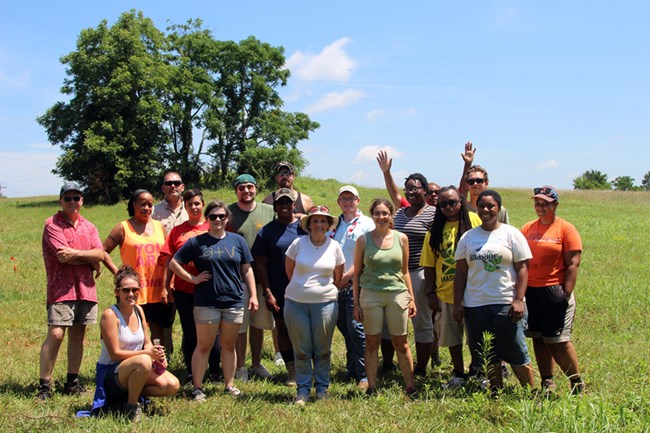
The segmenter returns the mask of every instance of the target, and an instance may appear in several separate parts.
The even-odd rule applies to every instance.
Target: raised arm
[[[468,141],[465,144],[465,152],[460,154],[464,162],[463,168],[458,186],[458,190],[461,195],[466,195],[469,190],[469,188],[465,180],[466,175],[467,171],[473,165],[474,157],[475,153],[477,149],[473,147],[472,143]]]
[[[386,151],[380,150],[376,159],[383,174],[384,179],[386,188],[393,203],[396,209],[402,208],[402,197],[399,192],[399,189],[394,181],[390,170],[392,166],[392,158],[388,158],[388,155]]]

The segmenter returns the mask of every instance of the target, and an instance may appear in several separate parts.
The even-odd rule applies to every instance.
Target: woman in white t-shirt
[[[478,195],[477,208],[482,224],[465,233],[460,239],[455,253],[456,267],[454,282],[454,317],[459,323],[464,317],[473,362],[489,363],[488,372],[491,387],[497,389],[503,387],[501,360],[510,363],[515,374],[522,385],[533,386],[533,376],[524,334],[525,295],[528,277],[528,261],[532,256],[526,240],[519,230],[507,224],[499,223],[498,216],[501,205],[501,197],[495,190],[485,190]],[[493,335],[492,345],[483,343],[485,331]],[[480,371],[484,365],[472,366]]]
[[[284,319],[294,350],[297,390],[295,404],[302,406],[309,401],[313,376],[317,399],[327,398],[327,390],[330,382],[331,348],[332,339],[338,316],[338,289],[341,283],[345,260],[339,243],[326,236],[327,232],[334,227],[336,220],[325,206],[313,206],[307,215],[301,218],[301,227],[310,234],[294,240],[287,250],[285,264],[287,275],[290,280],[285,293]]]

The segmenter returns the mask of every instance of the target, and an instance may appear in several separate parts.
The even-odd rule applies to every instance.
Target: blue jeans
[[[301,303],[286,299],[284,309],[284,318],[294,351],[297,388],[297,397],[309,397],[312,385],[312,375],[317,394],[325,392],[330,384],[331,350],[332,339],[338,316],[338,301],[318,303]]]
[[[346,366],[348,378],[360,381],[366,378],[364,357],[365,351],[365,337],[363,324],[353,319],[353,292],[351,287],[339,292],[338,302],[339,314],[337,326],[344,338],[346,347]]]

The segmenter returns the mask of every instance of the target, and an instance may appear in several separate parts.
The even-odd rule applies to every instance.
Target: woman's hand
[[[257,298],[255,297],[256,298],[251,298],[249,301],[248,309],[250,310],[251,314],[254,314],[259,308],[259,304]]]
[[[280,311],[280,308],[275,297],[274,297],[272,293],[268,293],[268,294],[265,299],[266,307],[269,311],[277,313]]]
[[[512,319],[513,323],[516,323],[523,318],[525,307],[524,309],[524,304],[522,300],[519,300],[515,299],[512,304],[508,314]]]
[[[415,317],[417,313],[417,309],[415,303],[413,299],[412,298],[409,302],[408,311],[408,317],[411,318]]]
[[[353,319],[361,323],[363,322],[363,313],[361,308],[360,305],[359,305],[355,303],[353,309]]]
[[[192,279],[191,283],[196,284],[194,285],[208,281],[211,279],[211,273],[208,271],[204,271],[202,272],[196,276],[192,276],[191,281]]]
[[[453,310],[453,317],[456,322],[461,323],[463,322],[464,316],[464,307],[460,305],[455,304]]]

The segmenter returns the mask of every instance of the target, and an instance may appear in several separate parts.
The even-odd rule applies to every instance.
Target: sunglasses
[[[164,180],[163,185],[168,186],[174,186],[178,187],[178,186],[182,185],[183,182],[179,180],[175,180],[173,181],[165,181]]]
[[[292,175],[295,174],[291,171],[284,170],[284,171],[277,172],[279,176],[287,177]]]
[[[139,286],[138,288],[122,288],[120,289],[122,293],[127,294],[133,293],[134,294],[138,294],[138,293],[140,290]]]
[[[222,221],[226,219],[227,218],[227,214],[223,213],[224,214],[210,214],[207,216],[210,221],[215,221],[218,219]]]
[[[80,201],[82,197],[80,196],[64,196],[63,198],[64,202],[72,202],[70,201],[78,202]]]
[[[449,206],[453,207],[460,202],[458,201],[460,200],[455,200],[451,199],[453,200],[443,201],[439,202],[440,207],[441,209],[446,207]]]
[[[416,193],[423,189],[422,187],[415,187],[413,188],[409,188],[405,189],[405,191],[407,194],[410,193]]]
[[[467,179],[466,181],[469,185],[480,184],[484,183],[485,179],[483,178],[474,178],[470,179]]]
[[[435,195],[433,194],[438,195],[440,192],[440,190],[428,190],[427,193],[427,195]]]
[[[312,213],[318,212],[329,213],[329,208],[325,206],[312,206],[309,210],[310,215]]]

